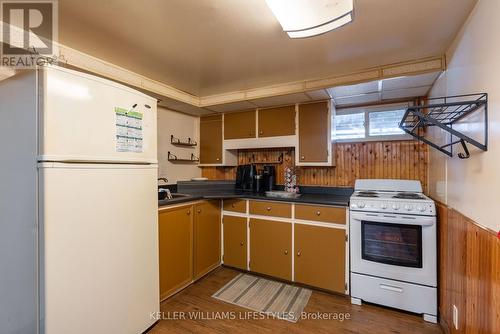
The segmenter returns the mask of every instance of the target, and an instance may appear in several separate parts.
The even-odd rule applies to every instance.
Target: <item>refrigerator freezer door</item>
[[[38,161],[78,162],[104,162],[157,163],[157,117],[156,100],[142,93],[117,83],[105,79],[66,69],[54,67],[47,67],[39,70],[39,151]]]
[[[54,334],[106,334],[112,333],[129,334],[142,333],[156,321],[150,315],[159,310],[158,214],[156,185],[157,169],[155,165],[119,165],[39,163],[41,211],[40,215],[41,227],[40,258],[41,270],[40,282],[41,288],[41,333]]]

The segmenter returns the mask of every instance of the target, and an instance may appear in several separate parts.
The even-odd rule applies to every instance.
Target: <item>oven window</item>
[[[413,225],[380,223],[366,221],[362,221],[362,258],[366,260],[393,265],[408,267],[422,268],[422,227]]]

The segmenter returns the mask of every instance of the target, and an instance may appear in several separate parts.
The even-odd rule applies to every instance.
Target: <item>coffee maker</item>
[[[269,191],[273,190],[275,185],[276,179],[276,175],[275,166],[271,165],[264,165],[262,173],[263,177],[263,190],[265,191]]]
[[[235,187],[236,190],[245,191],[255,191],[255,176],[257,175],[256,166],[252,164],[246,165],[240,165],[237,167]]]

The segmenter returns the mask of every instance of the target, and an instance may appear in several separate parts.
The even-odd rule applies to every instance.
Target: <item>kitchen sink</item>
[[[171,197],[169,200],[168,195],[168,191],[169,190],[160,188],[159,190],[158,188],[158,200],[165,201],[183,198],[189,197],[192,196],[188,194],[176,193],[171,193]]]

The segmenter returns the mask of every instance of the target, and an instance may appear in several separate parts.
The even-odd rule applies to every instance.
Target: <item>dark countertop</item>
[[[167,199],[159,201],[159,207],[168,205],[184,203],[197,200],[208,199],[221,199],[238,198],[277,201],[311,204],[342,206],[349,206],[349,199],[352,193],[352,188],[315,187],[300,187],[302,194],[299,198],[280,198],[268,197],[263,194],[259,194],[247,192],[236,191],[234,188],[234,183],[222,182],[218,182],[202,181],[205,183],[195,182],[182,182],[177,185],[178,192],[184,194],[188,194],[189,196],[177,198],[170,200]]]

